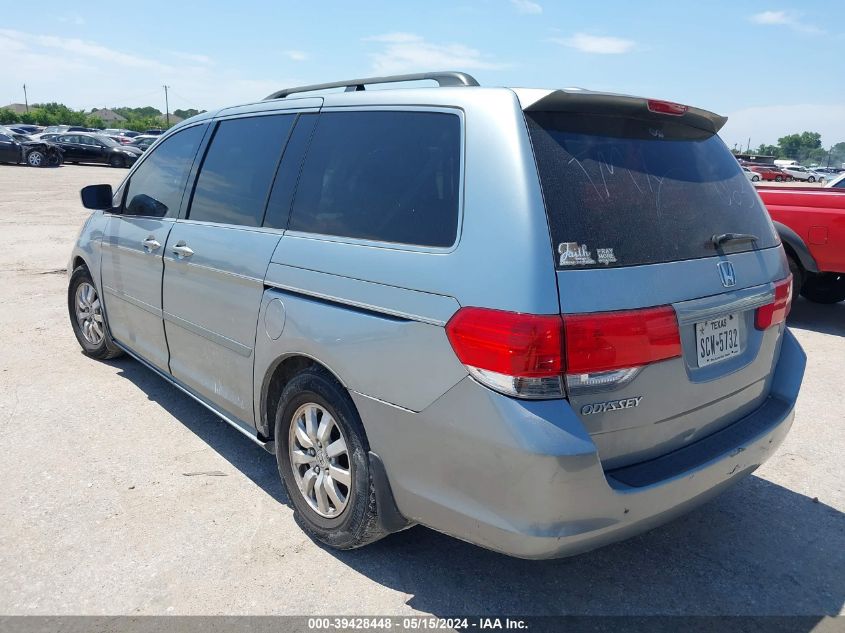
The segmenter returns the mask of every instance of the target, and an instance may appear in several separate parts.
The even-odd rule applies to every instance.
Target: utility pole
[[[169,86],[165,85],[163,87],[164,89],[166,105],[166,125],[169,129],[170,124],[169,117],[169,107],[168,92]]]
[[[749,153],[750,151],[750,138],[749,136],[747,144],[747,148],[746,153]]]
[[[26,85],[24,82],[23,87],[24,94],[25,100],[25,106],[27,114],[29,113],[28,99],[27,94]]]

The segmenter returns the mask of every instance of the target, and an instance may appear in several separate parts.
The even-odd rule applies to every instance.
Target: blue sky
[[[18,2],[5,7],[0,25],[0,104],[23,101],[21,84],[27,83],[30,101],[60,101],[77,108],[151,104],[163,109],[162,84],[171,85],[171,109],[193,107],[206,109],[260,98],[285,86],[378,74],[446,69],[470,71],[484,85],[547,87],[577,86],[669,99],[710,109],[731,118],[721,134],[729,145],[775,141],[780,135],[807,130],[819,131],[826,146],[845,139],[845,83],[841,78],[845,44],[841,1],[805,0],[798,2],[649,0],[580,2],[541,0],[504,0],[400,2],[260,2],[253,0],[191,3],[148,0],[139,3],[89,1],[71,9],[71,3],[43,0],[35,6]]]

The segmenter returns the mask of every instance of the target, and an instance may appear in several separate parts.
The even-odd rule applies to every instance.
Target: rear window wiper
[[[718,249],[724,244],[732,242],[755,242],[760,241],[758,237],[752,234],[742,233],[724,233],[722,234],[716,234],[712,236],[711,241],[714,246]]]

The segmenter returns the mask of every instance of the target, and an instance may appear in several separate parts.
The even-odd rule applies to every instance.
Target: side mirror
[[[99,184],[97,185],[90,185],[82,188],[80,193],[83,206],[86,208],[96,210],[103,210],[112,208],[112,204],[113,194],[111,185],[107,184]]]

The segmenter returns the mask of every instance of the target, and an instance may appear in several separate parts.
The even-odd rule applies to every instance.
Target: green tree
[[[769,156],[773,156],[776,158],[780,157],[781,150],[779,146],[773,145],[761,144],[754,152],[759,155]]]
[[[0,108],[0,124],[13,123],[19,123],[20,121],[19,116],[14,112],[6,108]]]
[[[778,139],[778,144],[784,157],[802,162],[806,160],[812,150],[821,148],[821,136],[819,133],[806,131],[799,134],[791,134]]]
[[[128,119],[141,118],[149,118],[161,116],[163,113],[156,108],[147,105],[146,107],[134,108],[125,107],[113,108],[114,111]]]
[[[201,110],[191,108],[187,109],[177,109],[173,111],[173,114],[183,119],[186,119],[197,115],[206,112],[205,110]]]

